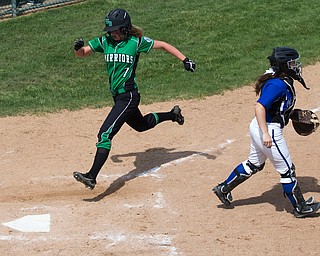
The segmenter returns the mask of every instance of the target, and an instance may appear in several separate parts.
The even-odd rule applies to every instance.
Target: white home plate
[[[22,232],[50,232],[50,214],[44,214],[40,215],[28,215],[10,222],[3,223],[3,225]]]

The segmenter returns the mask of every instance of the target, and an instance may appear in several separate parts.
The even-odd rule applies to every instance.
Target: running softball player
[[[255,85],[256,94],[260,96],[255,107],[255,116],[250,124],[251,147],[248,160],[241,163],[233,170],[225,181],[217,185],[213,190],[222,203],[228,206],[233,199],[231,193],[232,190],[251,176],[264,168],[267,157],[281,176],[280,180],[284,193],[294,207],[294,215],[299,218],[314,214],[320,207],[320,203],[315,203],[312,197],[305,201],[296,178],[295,167],[290,156],[282,131],[283,127],[288,124],[290,114],[294,106],[296,99],[295,90],[293,86],[293,81],[297,80],[306,88],[305,82],[301,76],[301,65],[298,52],[294,49],[286,47],[276,47],[268,58],[270,62],[271,68],[263,75],[258,79]]]
[[[106,161],[110,152],[112,139],[119,131],[122,126],[126,123],[138,132],[142,132],[153,128],[158,124],[164,121],[169,121],[176,122],[182,126],[184,122],[184,118],[181,113],[179,106],[174,106],[172,110],[168,112],[158,113],[150,113],[144,116],[141,113],[138,107],[140,102],[140,95],[136,81],[135,73],[139,59],[140,53],[148,53],[153,49],[161,49],[166,51],[182,61],[186,70],[193,72],[195,71],[195,63],[189,59],[177,49],[173,46],[165,42],[151,39],[142,35],[142,30],[132,25],[130,16],[124,9],[114,9],[105,17],[105,26],[104,30],[108,33],[103,36],[95,38],[89,41],[85,47],[83,39],[77,39],[74,45],[75,55],[78,57],[85,57],[96,52],[104,54],[109,81],[110,89],[114,101],[114,105],[102,125],[98,134],[98,141],[96,145],[97,149],[91,169],[87,173],[73,172],[74,178],[85,185],[88,189],[93,189],[96,184],[96,179],[100,170]]]

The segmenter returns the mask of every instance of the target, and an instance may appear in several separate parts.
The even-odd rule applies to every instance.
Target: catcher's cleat
[[[307,204],[303,206],[299,206],[295,208],[293,213],[296,218],[302,218],[315,214],[320,208],[320,204],[319,202],[317,203],[313,203],[309,205]]]
[[[231,193],[232,192],[223,192],[224,185],[222,184],[220,184],[216,186],[212,189],[213,191],[220,200],[224,205],[228,206],[230,205],[232,200],[233,200]]]
[[[184,123],[184,118],[181,113],[181,110],[179,106],[174,106],[172,110],[170,111],[175,114],[175,118],[174,118],[173,122],[177,122],[179,125],[183,125]]]
[[[96,180],[92,178],[87,177],[90,175],[86,174],[83,174],[79,172],[74,172],[73,175],[76,180],[84,184],[86,188],[90,189],[91,190],[95,187],[96,183]]]

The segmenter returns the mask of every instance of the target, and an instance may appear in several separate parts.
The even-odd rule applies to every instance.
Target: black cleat
[[[83,174],[79,172],[74,172],[73,175],[76,180],[84,184],[86,188],[90,189],[91,191],[95,186],[96,184],[96,180],[92,178],[90,178],[89,179],[88,174]]]
[[[295,208],[293,213],[296,218],[303,218],[312,215],[317,212],[320,208],[320,204],[319,202],[317,203],[307,204],[302,207],[297,207]]]
[[[174,118],[173,122],[177,122],[179,125],[183,125],[184,123],[184,118],[181,113],[181,110],[179,106],[174,106],[172,110],[170,111],[175,114],[175,120]]]
[[[224,185],[222,184],[220,184],[216,186],[212,189],[213,191],[220,200],[224,205],[228,206],[230,205],[232,200],[233,200],[231,193],[232,192],[223,192]]]

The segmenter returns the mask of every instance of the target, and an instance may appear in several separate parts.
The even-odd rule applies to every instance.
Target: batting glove
[[[187,71],[189,71],[194,72],[196,67],[196,66],[195,62],[194,62],[188,58],[185,58],[183,61],[184,66]]]
[[[74,43],[74,50],[77,51],[83,47],[84,45],[84,40],[81,38],[77,39]]]

